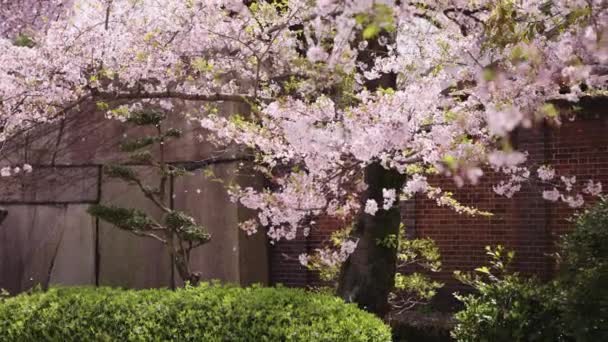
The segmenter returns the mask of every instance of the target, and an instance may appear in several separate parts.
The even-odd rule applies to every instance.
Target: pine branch
[[[139,151],[130,154],[129,157],[131,161],[137,164],[148,164],[153,165],[154,163],[153,157],[150,151]]]
[[[121,151],[126,152],[133,152],[158,142],[158,138],[156,137],[141,137],[143,138],[139,138],[122,142],[120,146]]]
[[[168,244],[167,240],[153,233],[147,232],[132,231],[133,234],[136,235],[140,236],[153,238],[163,243],[164,244]]]
[[[106,165],[103,169],[104,172],[108,177],[121,179],[129,183],[135,183],[139,182],[138,175],[134,170],[129,167],[121,165]]]
[[[90,206],[87,212],[93,216],[109,223],[121,229],[134,232],[141,232],[158,229],[159,225],[144,212],[136,209],[131,209],[114,206],[109,206],[98,204]]]
[[[164,212],[167,213],[171,212],[171,209],[164,205],[161,200],[159,200],[156,194],[160,192],[156,191],[155,191],[146,186],[138,179],[136,179],[135,182],[138,186],[146,198],[147,198],[151,201],[160,209]]]
[[[136,125],[143,126],[149,125],[154,126],[159,125],[167,116],[162,112],[157,111],[155,110],[148,109],[144,110],[130,112],[127,118],[127,122],[132,123]]]
[[[183,212],[175,210],[169,213],[166,218],[165,221],[166,226],[177,233],[181,240],[198,243],[204,243],[210,240],[210,234],[208,234],[203,226],[197,225],[195,219]]]

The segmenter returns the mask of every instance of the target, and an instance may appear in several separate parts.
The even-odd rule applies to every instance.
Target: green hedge
[[[561,323],[557,289],[550,284],[545,285],[535,278],[525,277],[517,273],[511,272],[507,269],[514,257],[514,253],[507,251],[501,245],[494,248],[486,247],[486,253],[490,258],[490,265],[476,268],[474,273],[455,273],[456,277],[462,282],[475,288],[476,293],[456,296],[464,305],[464,309],[455,314],[457,324],[451,334],[459,342],[528,342],[532,341],[545,342],[554,342],[567,340]]]
[[[458,341],[490,342],[499,341],[572,341],[583,342],[608,341],[608,243],[608,197],[603,197],[597,204],[575,217],[575,230],[563,237],[557,256],[560,263],[560,272],[554,280],[548,283],[544,283],[536,279],[509,272],[506,266],[513,257],[513,253],[505,253],[504,248],[500,247],[494,250],[488,247],[488,254],[491,258],[491,265],[476,269],[476,274],[457,274],[460,280],[476,289],[476,293],[457,297],[464,303],[464,309],[456,314],[457,325],[451,334]]]
[[[575,218],[575,230],[563,237],[560,250],[561,264],[558,280],[562,292],[560,298],[563,308],[563,320],[569,331],[576,341],[608,341],[608,198],[604,197],[595,206]]]
[[[163,289],[141,290],[126,290],[107,288],[53,288],[48,291],[21,295],[0,302],[0,341],[208,341],[391,341],[391,330],[380,319],[332,296],[312,293],[297,289],[253,287],[247,288],[203,284],[199,286],[174,291]]]

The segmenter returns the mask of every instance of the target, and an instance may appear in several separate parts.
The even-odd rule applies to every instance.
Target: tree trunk
[[[188,257],[184,256],[183,253],[179,251],[174,251],[174,264],[177,270],[180,277],[184,282],[188,282],[192,286],[196,286],[199,284],[201,277],[201,272],[193,272],[190,267]]]
[[[390,308],[388,302],[388,294],[393,288],[396,269],[396,249],[382,246],[377,242],[390,234],[398,235],[401,220],[399,206],[395,204],[389,211],[381,209],[373,216],[362,212],[356,220],[352,237],[359,239],[357,248],[342,266],[338,289],[338,294],[348,302],[355,302],[363,309],[382,317],[387,314]],[[387,170],[377,162],[366,167],[365,178],[368,188],[362,201],[363,206],[368,199],[374,199],[381,208],[383,201],[382,189],[396,189],[398,193],[403,184],[405,177],[394,170]]]
[[[338,288],[338,295],[347,301],[357,303],[360,308],[382,317],[386,315],[390,309],[388,302],[388,296],[394,285],[394,278],[396,270],[396,249],[381,246],[378,241],[392,234],[398,236],[401,219],[398,205],[394,205],[390,210],[378,210],[374,216],[368,215],[362,211],[356,219],[352,235],[359,242],[356,249],[342,266]],[[365,180],[368,187],[362,199],[362,209],[368,199],[374,199],[382,208],[383,199],[382,188],[397,190],[397,198],[406,177],[394,170],[387,170],[377,162],[366,166],[365,171]],[[358,60],[366,64],[372,64],[376,53],[387,52],[386,45],[379,44],[379,39],[370,39],[367,49],[358,56]],[[395,89],[397,81],[397,76],[391,72],[373,80],[368,80],[364,86],[371,91],[376,91],[379,87]],[[394,37],[386,32],[379,34],[389,41],[394,41]]]
[[[5,208],[1,207],[0,208],[0,224],[2,224],[2,223],[8,214],[8,212]]]

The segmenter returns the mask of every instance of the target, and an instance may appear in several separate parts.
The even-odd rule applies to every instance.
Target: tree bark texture
[[[376,314],[381,317],[387,314],[390,309],[388,302],[388,296],[394,285],[394,279],[396,268],[396,249],[383,246],[377,242],[391,234],[398,235],[401,219],[399,206],[395,205],[389,210],[378,210],[374,216],[362,212],[356,220],[352,236],[359,241],[356,249],[342,266],[338,289],[338,294],[347,301],[357,303],[362,309]],[[382,189],[400,189],[404,180],[404,176],[393,170],[387,170],[378,163],[367,166],[365,178],[369,187],[363,199],[363,206],[368,199],[374,199],[381,207],[383,202]]]
[[[392,234],[398,236],[401,219],[398,203],[389,210],[378,210],[374,216],[361,212],[355,222],[352,237],[359,240],[356,249],[342,266],[338,287],[338,295],[347,301],[357,303],[360,308],[382,317],[389,312],[388,296],[394,285],[394,278],[396,270],[396,249],[382,246],[377,242]],[[367,166],[365,170],[365,180],[368,188],[362,197],[362,209],[368,199],[374,199],[380,208],[383,203],[382,189],[395,189],[398,195],[406,177],[394,170],[386,170],[378,161]],[[359,55],[359,60],[368,65],[372,63],[377,52],[386,51],[386,45],[380,45],[378,39],[368,40],[368,48]],[[396,88],[397,76],[391,73],[382,75],[379,79],[366,81],[366,86],[370,91],[374,91],[381,87],[386,88]],[[388,33],[384,32],[380,34],[389,40],[394,39]]]

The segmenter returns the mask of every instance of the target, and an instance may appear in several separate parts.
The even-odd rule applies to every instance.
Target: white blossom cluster
[[[460,213],[475,214],[479,211],[459,204],[450,193],[429,184],[430,175],[450,177],[459,187],[478,183],[487,167],[507,176],[493,190],[510,198],[533,178],[550,183],[541,196],[579,208],[587,197],[601,194],[601,184],[590,181],[580,190],[573,175],[559,177],[546,167],[531,173],[525,151],[513,151],[507,143],[511,131],[545,120],[560,122],[559,112],[550,100],[578,101],[581,97],[605,92],[608,57],[608,10],[603,0],[509,1],[426,1],[421,3],[389,0],[289,0],[279,8],[271,2],[260,1],[247,6],[240,0],[201,0],[181,1],[159,0],[78,0],[60,3],[61,12],[40,24],[21,24],[36,16],[29,0],[14,10],[0,12],[7,29],[0,32],[0,142],[35,124],[54,121],[90,102],[107,111],[109,118],[124,120],[130,109],[151,103],[171,110],[174,101],[192,102],[200,110],[195,116],[217,144],[240,144],[255,151],[258,167],[274,184],[273,190],[231,189],[232,199],[258,212],[256,219],[242,223],[241,228],[250,235],[263,225],[272,241],[295,238],[300,230],[307,235],[317,215],[353,216],[361,211],[370,215],[392,208],[399,197],[421,194]],[[366,197],[365,171],[372,163],[403,174],[407,180],[402,187],[384,189],[379,201]],[[225,117],[213,105],[229,101],[244,103],[251,109],[250,115]],[[391,73],[397,78],[391,89],[370,89],[369,83]],[[327,263],[339,259],[354,247],[350,244],[342,251],[326,254]],[[2,168],[2,176],[18,173],[13,169]],[[514,18],[500,17],[507,10]],[[42,12],[55,14],[57,7]]]

